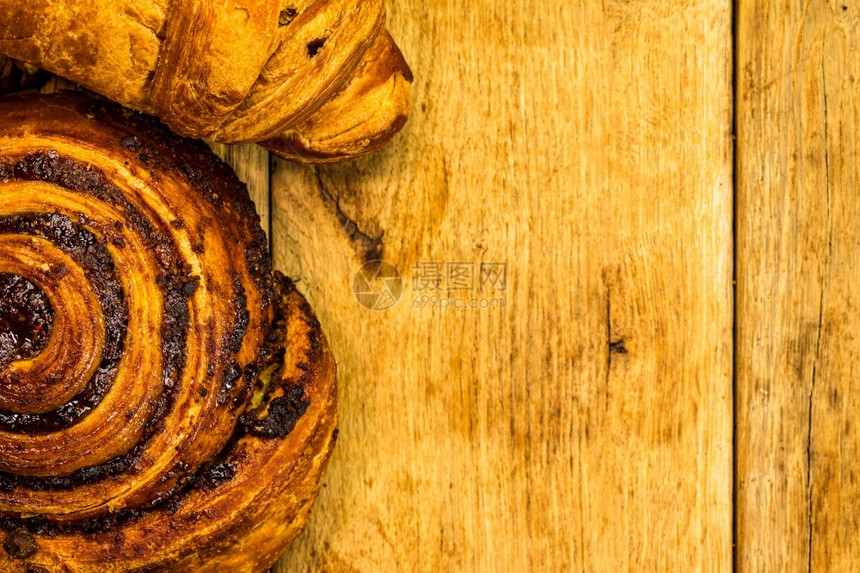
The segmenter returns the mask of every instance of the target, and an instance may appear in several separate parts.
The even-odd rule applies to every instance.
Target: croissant
[[[244,185],[203,143],[175,136],[154,119],[76,92],[48,96],[16,94],[0,100],[0,542],[0,572],[261,571],[274,562],[307,521],[337,434],[335,363],[312,309],[287,278],[272,270],[267,240]]]
[[[203,0],[0,0],[0,53],[42,67],[135,110],[156,115],[177,134],[227,143],[256,142],[285,158],[306,163],[325,163],[355,158],[370,153],[389,141],[406,123],[411,103],[412,72],[385,27],[384,0],[226,0],[218,2]]]

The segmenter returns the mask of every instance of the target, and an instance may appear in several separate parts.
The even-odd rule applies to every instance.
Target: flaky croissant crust
[[[384,0],[135,0],[0,0],[0,51],[63,76],[130,108],[159,116],[177,134],[229,143],[257,142],[288,159],[316,164],[354,158],[370,153],[390,140],[404,126],[410,110],[412,73],[385,27]]]
[[[201,143],[177,137],[151,118],[74,93],[49,96],[16,95],[0,101],[0,332],[0,571],[260,571],[271,565],[305,524],[336,436],[335,364],[313,312],[288,279],[272,271],[266,240],[247,192],[231,171]]]

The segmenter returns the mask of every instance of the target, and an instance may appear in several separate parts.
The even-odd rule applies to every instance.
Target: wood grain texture
[[[315,170],[277,161],[255,146],[213,146],[247,182],[268,229],[269,186],[273,191],[272,234],[276,264],[297,280],[318,311],[340,361],[341,439],[311,525],[275,569],[279,571],[574,570],[725,570],[731,567],[731,243],[731,162],[728,135],[732,97],[737,107],[735,406],[737,570],[856,570],[860,544],[858,459],[860,399],[854,390],[860,346],[856,279],[860,261],[860,196],[857,192],[858,2],[738,2],[736,16],[737,84],[733,95],[729,86],[731,51],[730,8],[722,3],[606,2],[602,6],[444,1],[428,7],[413,0],[390,0],[390,27],[416,71],[415,116],[393,146],[360,162]],[[505,298],[504,309],[412,309],[416,265],[422,261],[506,262],[508,290],[478,295]],[[368,312],[353,299],[351,281],[362,261],[381,257],[399,266],[406,280],[403,299],[387,312]],[[44,90],[74,87],[54,78]]]
[[[390,0],[389,27],[416,73],[414,114],[402,135],[380,153],[351,164],[315,169],[277,162],[272,175],[272,236],[276,265],[296,280],[317,311],[340,364],[341,436],[311,523],[277,567],[277,571],[405,571],[728,570],[732,561],[732,303],[731,6],[723,2],[614,1],[591,3]],[[505,299],[504,309],[413,308],[416,269],[421,261],[507,262],[508,289],[477,295]],[[374,313],[357,304],[350,285],[362,262],[380,257],[399,267],[406,281],[402,300],[390,310]]]
[[[860,571],[860,523],[856,514],[860,503],[860,478],[858,474],[860,398],[855,391],[860,369],[860,302],[857,281],[860,276],[860,195],[858,191],[858,118],[860,114],[859,61],[857,55],[860,2],[787,2],[742,0],[738,9],[737,166],[737,512],[738,564],[741,571]]]

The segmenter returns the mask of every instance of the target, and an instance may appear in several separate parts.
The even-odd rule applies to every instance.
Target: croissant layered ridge
[[[204,144],[174,135],[154,119],[79,94],[17,95],[0,99],[0,497],[0,571],[261,571],[272,564],[306,523],[336,436],[335,364],[313,311],[287,278],[272,270],[267,241],[244,185]]]
[[[0,52],[41,67],[136,110],[156,115],[179,135],[228,143],[257,142],[291,160],[308,163],[325,163],[361,157],[383,146],[404,126],[410,113],[412,74],[401,52],[385,28],[384,0],[298,0],[294,1],[246,0],[145,0],[137,2],[108,0],[35,0],[26,3],[0,0]]]

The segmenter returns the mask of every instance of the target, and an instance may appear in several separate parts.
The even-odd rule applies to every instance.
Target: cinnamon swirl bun
[[[267,241],[244,185],[203,143],[177,137],[152,118],[78,94],[18,95],[0,99],[0,526],[2,571],[261,571],[273,563],[306,522],[337,434],[335,364],[313,311],[287,278],[272,270]]]

